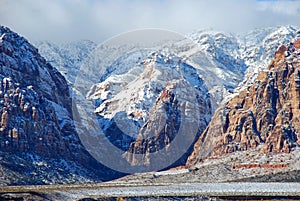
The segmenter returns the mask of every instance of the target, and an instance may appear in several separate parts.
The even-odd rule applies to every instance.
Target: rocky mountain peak
[[[247,87],[252,85],[256,78],[259,73],[260,72],[268,68],[269,63],[271,62],[278,47],[291,41],[295,40],[297,37],[297,28],[293,26],[281,26],[277,27],[272,27],[263,29],[259,29],[251,31],[243,36],[239,36],[241,51],[241,57],[245,62],[248,67],[246,71],[244,76],[244,80],[241,82],[236,90],[237,91],[242,88]]]
[[[178,132],[177,112],[185,110],[179,100],[179,91],[187,85],[188,91],[195,91],[197,101],[186,100],[194,104],[194,108],[207,108],[202,110],[205,117],[198,122],[208,122],[212,113],[221,105],[223,99],[225,104],[232,97],[232,93],[242,91],[240,95],[252,93],[250,89],[260,72],[269,72],[272,78],[273,72],[268,67],[279,45],[286,43],[297,35],[296,29],[291,26],[255,30],[242,36],[211,31],[198,32],[191,35],[191,40],[186,38],[172,45],[172,50],[176,56],[166,51],[154,49],[142,49],[132,44],[119,47],[114,45],[102,44],[89,54],[89,58],[80,70],[82,78],[77,80],[74,89],[82,92],[82,100],[86,98],[93,101],[90,113],[96,113],[95,124],[103,132],[113,145],[125,152],[124,156],[129,163],[135,166],[143,165],[150,166],[153,160],[152,153],[168,147],[175,138],[169,137]],[[256,109],[248,104],[249,109],[244,109],[244,97],[233,105],[228,104],[228,109],[223,112],[226,117],[219,118],[227,124],[226,115],[230,108],[243,109],[241,120],[241,124],[252,127],[258,126],[250,119],[255,119],[259,109],[263,111],[264,107]],[[261,146],[267,139],[266,135],[256,128],[253,132],[255,136],[249,133],[242,140],[248,147]],[[257,87],[263,85],[273,86],[276,81],[267,81],[269,74],[260,77],[260,83],[256,83]],[[85,115],[85,125],[90,126],[89,118],[93,115]],[[228,140],[232,141],[231,129],[225,128],[224,133],[230,133]],[[167,117],[174,120],[173,123],[161,121]],[[274,113],[273,106],[265,111],[276,114],[278,109]],[[228,152],[237,148],[226,148]],[[84,108],[85,104],[79,104],[79,107]],[[177,103],[172,102],[174,96]],[[200,126],[202,131],[206,126]],[[179,84],[173,80],[180,80]],[[267,96],[265,92],[258,92]],[[166,128],[166,132],[160,128]],[[197,136],[202,132],[198,131]],[[235,90],[239,82],[239,87]],[[252,99],[247,97],[245,100]]]
[[[138,153],[131,150],[145,150],[140,155],[147,155],[168,145],[167,140],[161,140],[164,136],[169,135],[175,137],[181,124],[186,124],[184,118],[188,122],[197,122],[196,131],[190,133],[194,137],[202,131],[207,124],[211,116],[212,111],[208,91],[199,75],[194,67],[187,64],[179,57],[164,51],[156,51],[151,53],[143,60],[138,64],[132,67],[127,73],[120,75],[112,75],[104,81],[93,86],[88,94],[87,98],[95,100],[99,104],[95,111],[98,116],[98,121],[102,130],[111,141],[118,147],[127,153],[123,156],[133,165],[146,165],[150,161],[145,157],[137,162],[131,154]],[[188,118],[190,111],[198,117]],[[139,143],[141,139],[141,136],[145,137],[143,143]],[[149,148],[151,143],[155,144],[155,148]],[[172,137],[168,136],[169,140],[168,142],[172,141]],[[195,141],[191,141],[188,147]],[[179,159],[185,151],[177,158]],[[149,145],[147,140],[150,140]],[[181,164],[184,163],[182,159]],[[187,139],[191,140],[188,136]]]
[[[39,53],[45,57],[48,63],[49,63],[60,71],[71,85],[75,82],[78,71],[83,63],[88,57],[91,52],[96,48],[96,43],[88,40],[80,40],[80,41],[65,43],[53,43],[48,41],[44,41],[34,42],[39,51]]]
[[[15,177],[5,172],[1,172],[0,181],[6,183],[19,182],[38,183],[76,182],[81,179],[86,181],[90,180],[92,175],[97,179],[98,177],[92,169],[90,173],[87,172],[88,164],[97,164],[84,149],[80,142],[73,122],[71,110],[71,99],[68,86],[65,78],[42,57],[38,52],[37,48],[31,45],[27,40],[5,27],[0,26],[0,122],[0,157],[2,158],[0,162],[1,171],[6,170],[9,172],[14,171],[19,173],[19,177]],[[66,171],[61,174],[56,172],[56,168]],[[22,164],[27,168],[22,171]],[[75,167],[70,169],[71,164]]]
[[[0,62],[1,68],[0,72],[1,78],[1,88],[2,118],[3,124],[1,128],[3,133],[2,138],[2,146],[5,150],[12,139],[14,147],[10,147],[11,150],[20,148],[20,151],[28,151],[30,148],[41,154],[42,152],[46,155],[59,155],[63,153],[52,153],[48,152],[49,148],[56,145],[52,140],[62,135],[59,129],[65,129],[62,121],[59,126],[59,118],[56,114],[54,105],[66,111],[67,115],[70,111],[71,107],[68,87],[63,76],[58,71],[48,64],[38,53],[36,48],[29,44],[27,40],[19,36],[5,27],[1,27],[0,32],[1,36],[0,51]],[[58,147],[52,150],[57,151],[64,148],[64,144],[57,144]],[[30,146],[34,141],[36,141],[35,145]],[[15,135],[8,135],[14,131]],[[59,139],[57,143],[64,143]],[[40,143],[41,147],[37,148]],[[44,109],[48,109],[47,113]]]
[[[9,29],[5,27],[1,27],[0,32],[2,40],[1,39],[0,48],[1,52],[0,65],[2,66],[1,71],[1,75],[8,77],[17,83],[23,86],[28,86],[32,85],[44,96],[48,99],[64,106],[70,111],[71,107],[70,103],[68,87],[65,83],[65,79],[57,70],[47,63],[45,59],[39,55],[37,48],[33,46],[24,38],[13,32]],[[66,101],[67,98],[69,101]]]
[[[300,97],[299,85],[300,55],[299,43],[300,39],[279,47],[267,70],[264,71],[259,74],[253,85],[242,91],[236,96],[226,103],[225,106],[218,109],[214,115],[210,124],[205,131],[200,137],[194,148],[194,153],[190,156],[187,164],[194,164],[210,156],[224,155],[233,152],[251,149],[258,149],[264,153],[270,153],[289,152],[297,146],[299,146],[299,137],[300,130],[299,123],[300,113],[299,109]]]
[[[207,99],[207,95],[197,91],[185,80],[174,80],[166,83],[165,87],[158,96],[149,114],[148,119],[144,125],[140,129],[135,141],[131,143],[128,151],[123,156],[134,166],[144,165],[154,169],[160,167],[165,168],[169,166],[175,166],[184,164],[188,156],[195,141],[199,135],[205,128],[210,118],[211,110],[209,99]],[[166,166],[159,166],[163,164]]]

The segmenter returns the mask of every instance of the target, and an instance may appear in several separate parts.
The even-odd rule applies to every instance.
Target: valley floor
[[[118,200],[135,200],[139,199],[148,200],[208,200],[212,199],[221,200],[241,200],[245,199],[250,200],[265,199],[263,200],[278,199],[286,199],[293,200],[300,199],[300,183],[238,183],[199,183],[177,184],[155,184],[151,185],[147,184],[119,184],[105,183],[82,185],[55,185],[6,187],[0,188],[0,200],[6,199],[17,200],[21,197],[26,199],[43,200],[89,200]]]
[[[19,186],[4,186],[0,187],[0,200],[33,200],[262,200],[282,199],[295,200],[300,200],[300,171],[299,166],[300,156],[299,147],[288,154],[286,153],[268,154],[259,152],[258,150],[250,150],[243,152],[238,152],[223,156],[206,159],[192,168],[181,167],[159,172],[153,172],[141,173],[130,175],[108,182],[91,184],[61,185]]]

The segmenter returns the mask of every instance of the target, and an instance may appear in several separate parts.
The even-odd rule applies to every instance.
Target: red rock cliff
[[[300,47],[300,39],[292,43],[279,47],[267,71],[260,73],[253,85],[242,91],[228,102],[224,107],[218,109],[214,115],[211,122],[194,146],[194,151],[187,161],[187,165],[192,165],[210,156],[222,155],[233,152],[245,150],[258,147],[263,152],[289,152],[296,146],[300,145]]]

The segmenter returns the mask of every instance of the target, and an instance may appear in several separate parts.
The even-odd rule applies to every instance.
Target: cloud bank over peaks
[[[255,28],[260,28],[281,25],[293,25],[300,26],[300,4],[299,0],[232,0],[212,0],[208,1],[202,0],[147,0],[143,1],[133,0],[117,0],[113,1],[103,0],[45,0],[41,1],[31,0],[20,0],[16,1],[6,0],[0,0],[0,24],[7,26],[30,39],[31,41],[42,40],[64,41],[84,39],[89,39],[97,42],[101,42],[115,35],[132,30],[147,28],[158,28],[171,30],[184,34],[201,29],[210,29],[221,30],[229,32],[245,32]]]

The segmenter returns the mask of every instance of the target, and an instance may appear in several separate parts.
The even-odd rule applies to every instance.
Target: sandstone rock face
[[[267,153],[272,152],[276,153],[281,152],[290,152],[294,147],[299,145],[300,129],[299,119],[300,117],[300,84],[300,50],[298,46],[300,40],[279,47],[274,58],[269,66],[269,69],[259,74],[253,85],[242,91],[228,102],[225,106],[217,110],[212,119],[210,124],[200,137],[194,147],[194,151],[188,160],[187,165],[192,165],[210,156],[225,155],[223,154],[255,148],[259,148],[262,152]]]
[[[173,166],[184,164],[187,157],[190,153],[190,149],[199,135],[206,127],[210,114],[210,102],[206,99],[205,94],[201,96],[195,94],[195,90],[184,79],[167,83],[165,87],[156,100],[155,104],[151,110],[147,121],[140,130],[135,142],[131,143],[129,149],[125,155],[128,161],[133,165],[145,165],[155,168],[155,165],[163,164],[166,160],[171,160],[169,164]],[[157,154],[156,152],[164,150],[163,154]]]
[[[73,131],[68,128],[72,128],[70,112],[71,112],[71,101],[68,87],[64,78],[58,71],[51,66],[38,54],[37,49],[30,45],[25,39],[20,37],[6,28],[1,27],[0,34],[2,35],[0,43],[0,62],[1,68],[0,72],[1,80],[0,86],[1,120],[1,125],[0,129],[1,135],[1,140],[0,144],[1,150],[10,151],[31,152],[40,154],[46,156],[54,156],[65,155],[70,158],[70,152],[64,152],[71,144],[67,143],[67,138],[73,141],[77,139],[69,136]],[[57,117],[56,110],[61,110],[65,117]],[[65,118],[65,120],[60,119]]]
[[[13,162],[7,156],[15,156],[14,160],[19,157],[25,159],[27,164],[31,161],[33,166],[37,163],[34,158],[41,160],[41,164],[48,164],[48,169],[51,165],[53,168],[45,171],[40,170],[40,174],[34,173],[36,180],[33,179],[31,183],[42,183],[43,177],[45,180],[46,176],[57,169],[68,171],[80,171],[89,166],[98,165],[86,151],[79,141],[72,118],[72,108],[68,85],[64,77],[43,58],[39,55],[38,50],[34,47],[25,39],[21,37],[7,28],[1,26],[0,29],[0,132],[0,153],[1,159],[0,166]],[[28,168],[30,170],[25,170],[21,173],[29,175],[35,170]],[[60,164],[51,162],[52,159],[62,160]],[[74,168],[68,168],[68,161],[72,161]],[[17,164],[12,165],[12,167],[18,171]],[[74,173],[72,182],[78,178]],[[60,182],[66,182],[65,178],[62,176]],[[97,180],[98,176],[91,172]]]
[[[183,165],[187,157],[187,151],[207,125],[211,117],[212,111],[210,99],[207,89],[195,68],[185,63],[178,57],[174,55],[165,55],[164,52],[157,51],[150,54],[147,58],[142,61],[141,65],[136,66],[126,74],[113,76],[101,83],[94,85],[88,94],[88,98],[96,100],[100,99],[99,104],[95,111],[98,116],[100,127],[109,140],[113,144],[124,152],[123,156],[132,166],[146,166],[146,170],[153,170],[160,161],[167,161],[166,158],[171,160],[173,150],[178,156],[173,155],[177,159],[172,159],[168,165],[172,164],[183,155],[186,154],[178,164]],[[176,143],[176,139],[180,139],[179,134],[182,138],[182,148],[177,146],[178,150],[174,149]],[[158,151],[164,152],[161,156]]]
[[[161,55],[160,51],[152,53],[150,49],[140,50],[133,44],[120,47],[102,45],[95,48],[93,52],[80,48],[83,52],[88,51],[84,55],[91,53],[87,62],[83,62],[85,67],[80,69],[83,79],[76,79],[74,90],[82,91],[83,96],[93,100],[93,108],[86,113],[85,118],[80,118],[84,125],[88,125],[88,129],[95,127],[100,129],[114,146],[125,152],[124,157],[134,166],[153,164],[153,153],[164,149],[171,154],[169,146],[174,142],[176,134],[183,123],[181,119],[181,111],[185,111],[183,102],[187,101],[196,104],[197,111],[201,110],[198,115],[194,116],[197,121],[203,122],[199,116],[213,112],[220,105],[223,98],[234,92],[235,88],[244,77],[245,79],[235,91],[239,91],[251,85],[260,71],[267,68],[278,46],[295,37],[296,28],[291,26],[255,30],[243,36],[239,36],[213,31],[195,33],[191,37],[196,44],[185,39],[171,47],[173,54],[167,51]],[[46,51],[40,51],[45,57],[50,62],[63,72],[68,72],[66,76],[70,82],[74,82],[75,71],[66,69],[80,66],[75,63],[82,59],[74,50],[74,60],[69,58],[64,52],[73,52],[66,49],[57,51],[55,44],[49,47],[55,47],[54,52],[47,50],[48,43],[40,46]],[[174,79],[182,79],[183,71],[187,70],[186,66],[192,66],[192,70],[188,70],[191,76],[189,82],[201,77],[204,83],[194,82],[193,86],[206,86],[210,97],[206,101],[202,100],[200,105],[188,97],[179,101],[180,93],[176,88],[180,89],[187,88],[188,92],[195,90],[184,82],[173,82]],[[165,92],[176,98],[177,102],[165,98]],[[187,133],[196,133],[196,139],[200,132],[192,132],[189,127],[185,127]],[[97,122],[91,121],[94,112],[98,115]],[[261,142],[257,139],[249,142],[253,146]],[[208,92],[201,91],[198,96],[201,97]],[[84,104],[80,104],[80,108],[86,108]],[[230,136],[224,141],[231,141]],[[256,126],[249,121],[250,126]],[[244,122],[244,117],[239,121]],[[180,165],[185,160],[180,160]],[[246,117],[248,113],[242,113]],[[210,119],[208,114],[206,120]],[[193,112],[188,114],[193,116]],[[244,141],[248,140],[244,137]]]
[[[148,120],[143,126],[139,132],[136,141],[130,144],[130,148],[125,155],[128,161],[133,165],[141,165],[154,166],[163,161],[171,159],[177,159],[169,164],[171,165],[177,165],[184,164],[191,147],[199,135],[205,128],[207,124],[207,118],[210,113],[209,110],[209,102],[203,97],[199,97],[196,99],[191,98],[193,93],[187,82],[181,81],[176,81],[171,83],[168,83],[157,99],[155,104],[150,112]],[[164,154],[151,154],[164,149]],[[180,140],[175,140],[176,138],[180,138]]]

